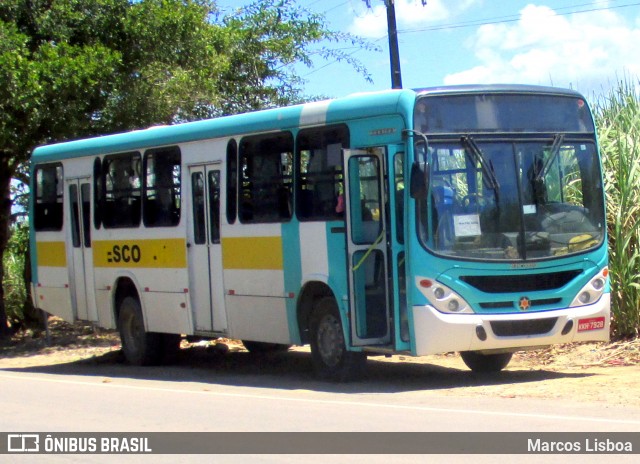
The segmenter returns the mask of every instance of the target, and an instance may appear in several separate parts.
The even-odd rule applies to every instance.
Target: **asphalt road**
[[[66,365],[0,370],[0,411],[0,430],[8,432],[371,432],[601,432],[640,432],[640,409],[568,401],[465,396],[464,386],[497,381],[453,372],[434,375],[418,366],[396,366],[384,363],[370,363],[367,378],[343,385],[317,381],[308,368],[308,355],[288,353],[277,358],[242,358],[238,365],[186,366],[138,368],[116,363],[75,363]],[[102,456],[59,455],[55,456],[11,456],[11,462],[301,462],[298,455],[219,455],[214,458],[198,456]],[[435,462],[465,462],[462,456],[376,456],[354,455],[333,457],[303,456],[304,462]],[[518,456],[518,462],[562,462],[567,462],[567,456]],[[460,387],[460,395],[439,395],[442,382]],[[497,456],[474,456],[474,462],[503,462],[506,458]],[[602,456],[581,456],[580,462],[602,462]],[[616,462],[634,462],[633,456],[616,456]]]

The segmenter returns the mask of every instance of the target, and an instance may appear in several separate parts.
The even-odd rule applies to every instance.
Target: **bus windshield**
[[[580,252],[599,246],[604,238],[605,230],[603,196],[600,168],[594,139],[581,137],[578,141],[557,133],[543,141],[540,136],[484,140],[467,135],[447,141],[431,141],[428,151],[428,159],[430,168],[429,193],[426,200],[419,203],[419,232],[422,243],[431,251],[437,254],[464,259],[501,260],[514,261],[557,257]]]

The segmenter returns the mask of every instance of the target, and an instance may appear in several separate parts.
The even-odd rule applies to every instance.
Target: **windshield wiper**
[[[497,203],[499,192],[499,184],[492,165],[487,160],[473,138],[470,136],[466,135],[461,137],[461,141],[465,147],[469,149],[467,152],[475,162],[480,164],[483,172],[483,180],[487,187],[493,190],[496,198]]]
[[[544,178],[557,157],[560,151],[562,144],[564,140],[564,134],[556,134],[552,143],[549,156],[544,164],[542,168],[535,177],[535,181],[538,182]]]

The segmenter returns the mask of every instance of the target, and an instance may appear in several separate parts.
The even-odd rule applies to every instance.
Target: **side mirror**
[[[418,161],[414,161],[411,168],[410,177],[410,195],[412,199],[423,200],[427,198],[428,186],[429,172],[428,165],[419,163]]]

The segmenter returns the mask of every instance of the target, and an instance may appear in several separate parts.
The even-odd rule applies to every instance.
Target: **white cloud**
[[[447,19],[453,14],[453,10],[461,11],[478,2],[478,0],[466,0],[459,2],[455,2],[455,6],[451,6],[448,2],[441,0],[428,0],[427,5],[423,6],[421,0],[395,0],[396,23],[399,30],[405,27],[413,27]],[[377,38],[384,37],[387,33],[387,16],[385,4],[380,0],[372,0],[372,9],[363,11],[354,11],[355,18],[349,29],[350,33],[369,38]]]
[[[447,75],[444,80],[446,84],[492,83],[503,82],[571,86],[585,92],[599,90],[618,74],[640,75],[640,65],[638,58],[640,39],[640,18],[628,20],[616,12],[605,10],[594,13],[587,13],[559,16],[550,7],[530,5],[521,10],[519,20],[515,23],[487,25],[481,26],[467,46],[472,49],[480,64],[463,71]]]

